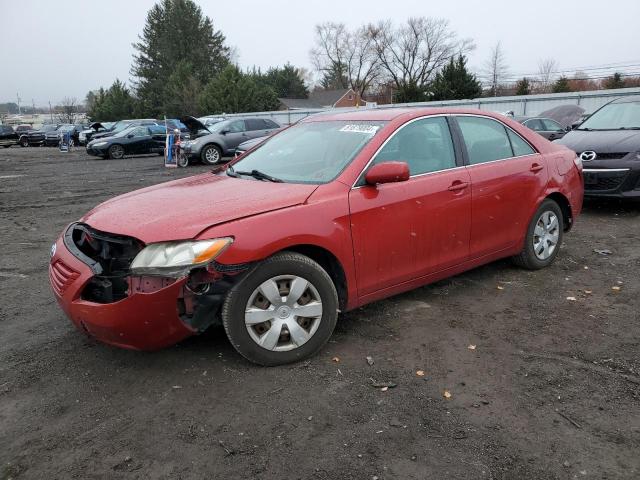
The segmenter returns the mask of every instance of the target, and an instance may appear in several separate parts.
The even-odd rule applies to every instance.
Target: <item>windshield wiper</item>
[[[271,176],[260,171],[255,169],[254,169],[249,172],[247,171],[234,171],[235,174],[249,176],[261,180],[266,180],[271,182],[280,183],[284,182],[281,179]]]
[[[226,171],[227,175],[237,178],[240,175],[246,176],[250,176],[259,180],[265,180],[276,183],[283,183],[283,180],[269,175],[265,173],[258,170],[254,169],[250,171],[236,171],[233,166],[229,166]]]
[[[636,126],[632,127],[620,127],[619,130],[640,130],[640,127],[635,127]]]

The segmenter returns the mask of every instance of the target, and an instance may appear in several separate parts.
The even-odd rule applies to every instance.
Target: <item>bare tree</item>
[[[57,114],[57,118],[60,123],[71,124],[75,123],[78,116],[79,111],[79,107],[76,97],[66,97],[62,100],[61,104],[56,107]]]
[[[340,86],[352,88],[361,98],[380,73],[378,58],[375,51],[372,39],[366,27],[361,27],[351,33],[344,24],[328,22],[316,26],[316,46],[309,52],[316,69],[324,75],[329,76]]]
[[[542,93],[547,93],[551,91],[552,85],[554,81],[554,78],[558,71],[559,67],[558,63],[552,58],[549,58],[538,61],[538,80],[540,85],[540,89]]]
[[[490,85],[490,92],[492,96],[498,96],[498,91],[500,84],[504,81],[508,74],[508,69],[505,55],[502,49],[501,42],[497,42],[493,48],[490,56],[485,65],[485,75],[487,83]]]
[[[460,40],[450,28],[448,21],[444,19],[424,17],[414,17],[408,19],[406,23],[396,28],[390,21],[384,21],[367,27],[382,70],[391,80],[397,92],[397,100],[402,101],[422,100],[430,82],[435,75],[452,57],[466,53],[475,47],[470,40]]]

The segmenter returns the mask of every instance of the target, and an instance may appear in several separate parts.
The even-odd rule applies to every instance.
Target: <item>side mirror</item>
[[[387,161],[375,165],[368,170],[365,175],[365,180],[368,185],[373,185],[406,181],[410,178],[410,173],[408,164],[406,162],[398,161]]]
[[[227,129],[222,129],[220,133],[223,135],[225,135],[231,131]]]
[[[135,136],[133,134],[129,134],[128,133],[127,138],[132,138]]]

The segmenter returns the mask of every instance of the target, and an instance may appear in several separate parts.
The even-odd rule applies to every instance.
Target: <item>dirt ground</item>
[[[138,353],[104,346],[76,331],[55,303],[48,284],[47,267],[50,246],[63,227],[103,200],[130,190],[207,170],[203,166],[167,171],[158,155],[107,162],[87,156],[82,149],[65,155],[52,148],[13,148],[0,150],[0,478],[233,479],[631,479],[640,477],[640,207],[612,202],[588,203],[552,267],[538,272],[523,271],[504,261],[341,315],[333,340],[311,361],[277,368],[258,368],[239,357],[219,328],[157,353]],[[372,386],[372,381],[398,384],[386,391]],[[594,249],[610,249],[610,255],[597,254]]]

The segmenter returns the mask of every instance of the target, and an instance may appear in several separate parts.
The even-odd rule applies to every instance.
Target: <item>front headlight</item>
[[[92,143],[91,146],[92,147],[98,147],[106,145],[109,142],[103,141],[99,141],[101,142]]]
[[[233,241],[229,236],[210,240],[170,242],[162,242],[148,245],[136,256],[131,265],[130,270],[135,275],[149,275],[179,278],[187,274],[194,268],[206,265],[212,261],[224,251]]]

